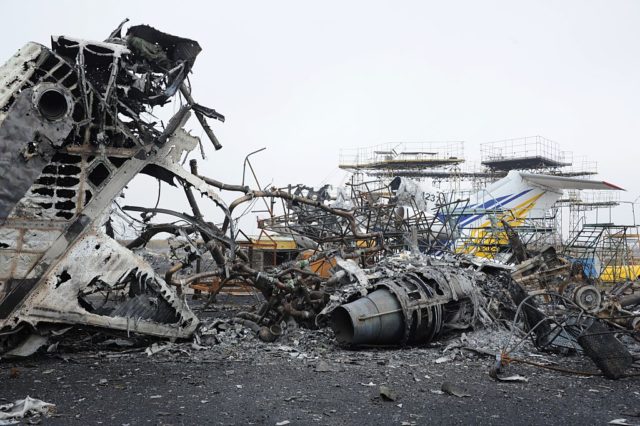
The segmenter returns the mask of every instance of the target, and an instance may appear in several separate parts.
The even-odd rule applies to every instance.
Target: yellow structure
[[[628,280],[637,280],[640,276],[640,265],[618,265],[616,266],[609,266],[605,267],[601,273],[600,277],[601,281],[605,282],[610,283],[618,282]]]
[[[312,262],[309,265],[309,269],[313,272],[324,278],[330,278],[331,276],[330,270],[336,265],[336,261],[334,257],[329,258],[325,257]],[[316,253],[312,250],[306,250],[300,254],[300,258],[304,260],[308,259]]]
[[[298,248],[296,242],[292,238],[279,236],[266,235],[255,238],[250,238],[250,245],[255,249],[287,250],[295,250]]]

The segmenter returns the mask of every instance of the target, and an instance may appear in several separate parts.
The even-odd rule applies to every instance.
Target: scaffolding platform
[[[464,151],[463,142],[435,142],[409,143],[402,142],[398,143],[390,143],[376,146],[340,151],[340,157],[339,168],[352,171],[378,171],[398,175],[403,172],[456,165],[464,162]]]
[[[568,191],[569,197],[566,197],[571,201],[567,204],[571,206],[576,210],[592,210],[596,208],[600,208],[615,207],[620,205],[620,193],[617,191],[608,191],[586,190],[581,191]]]
[[[566,161],[567,152],[561,151],[557,143],[540,136],[529,137],[492,142],[481,144],[481,164],[493,170],[507,171],[511,170],[554,169],[571,166],[571,162]]]
[[[563,156],[566,163],[570,163],[570,165],[556,170],[550,170],[549,173],[557,176],[568,177],[584,177],[596,175],[598,174],[598,167],[596,161],[588,160],[586,156],[575,156],[570,152],[565,151]]]

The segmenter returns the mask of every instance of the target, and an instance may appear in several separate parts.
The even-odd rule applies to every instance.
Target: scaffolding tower
[[[523,170],[533,170],[552,169],[556,170],[571,165],[565,158],[567,153],[560,151],[559,146],[557,143],[540,136],[534,136],[516,139],[511,139],[481,144],[481,163],[491,170],[496,171]]]
[[[507,175],[509,171],[515,170],[569,177],[587,177],[597,174],[597,162],[588,160],[585,156],[574,157],[573,152],[560,150],[559,144],[541,136],[532,136],[484,143],[480,145],[480,164],[467,162],[464,156],[464,142],[459,141],[449,142],[389,143],[370,147],[353,149],[344,149],[340,151],[339,167],[360,176],[376,177],[381,179],[398,176],[416,179],[430,179],[437,185],[442,185],[443,189],[460,190],[462,181],[470,182],[471,189],[479,189]]]
[[[404,142],[390,143],[370,147],[347,150],[341,150],[339,168],[353,172],[363,172],[371,175],[392,177],[399,176],[409,177],[422,170],[438,169],[456,166],[464,162],[464,144],[460,141],[453,142],[428,142],[408,143]]]

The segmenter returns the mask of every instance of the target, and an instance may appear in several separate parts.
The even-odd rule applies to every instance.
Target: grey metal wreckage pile
[[[0,70],[0,349],[3,359],[73,348],[76,328],[94,334],[94,341],[120,342],[142,340],[148,353],[215,349],[218,345],[273,345],[280,350],[301,353],[286,342],[312,339],[305,349],[314,352],[314,344],[354,348],[425,346],[444,336],[463,336],[460,347],[487,355],[492,377],[498,380],[511,362],[529,362],[518,348],[535,348],[542,352],[590,357],[604,376],[614,379],[637,374],[640,292],[633,280],[605,289],[586,281],[567,259],[553,249],[531,250],[505,225],[514,256],[507,263],[485,262],[455,250],[460,215],[451,214],[466,207],[469,201],[441,194],[426,212],[421,192],[406,179],[378,180],[351,186],[351,194],[330,195],[325,187],[318,190],[302,185],[265,189],[226,183],[202,174],[195,159],[188,170],[181,164],[188,154],[202,148],[202,141],[182,128],[193,113],[216,150],[222,148],[207,120],[225,121],[223,115],[196,102],[188,78],[200,49],[198,42],[166,34],[146,25],[132,26],[124,33],[122,24],[102,43],[61,36],[52,38],[52,48],[28,42]],[[251,248],[243,243],[234,213],[257,198],[281,204],[284,213],[261,221],[261,229],[293,238],[300,254],[271,268],[255,264]],[[120,194],[138,173],[182,189],[191,212],[176,211],[155,207],[121,206]],[[250,287],[256,301],[217,318],[207,315],[228,287],[240,283]],[[116,241],[112,221],[115,213],[136,223],[137,237]],[[156,235],[173,234],[170,253],[160,256],[148,247]],[[149,114],[153,108],[176,101],[178,111],[164,124]],[[217,225],[203,214],[205,201],[219,208],[225,220]],[[195,302],[191,286],[204,281],[218,284]],[[473,331],[497,340],[482,346]],[[172,216],[176,221],[161,223],[152,221],[155,215]],[[223,202],[220,192],[239,195],[232,203]],[[561,365],[541,363],[539,367],[563,370]]]

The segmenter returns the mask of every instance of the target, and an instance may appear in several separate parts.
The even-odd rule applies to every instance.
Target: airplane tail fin
[[[586,189],[599,190],[624,190],[620,187],[604,181],[599,181],[511,171],[507,176],[472,195],[463,215],[459,223],[462,228],[479,226],[477,224],[487,222],[487,215],[498,215],[509,212],[506,216],[507,221],[522,220],[533,217],[542,217],[562,195],[564,189],[582,190]]]
[[[472,195],[468,205],[459,213],[458,226],[461,232],[467,238],[462,238],[463,243],[458,247],[457,251],[490,258],[500,246],[508,244],[508,238],[504,229],[506,224],[510,227],[522,226],[528,218],[543,218],[545,214],[561,197],[564,189],[586,190],[624,190],[619,187],[608,182],[511,171],[507,176]]]

